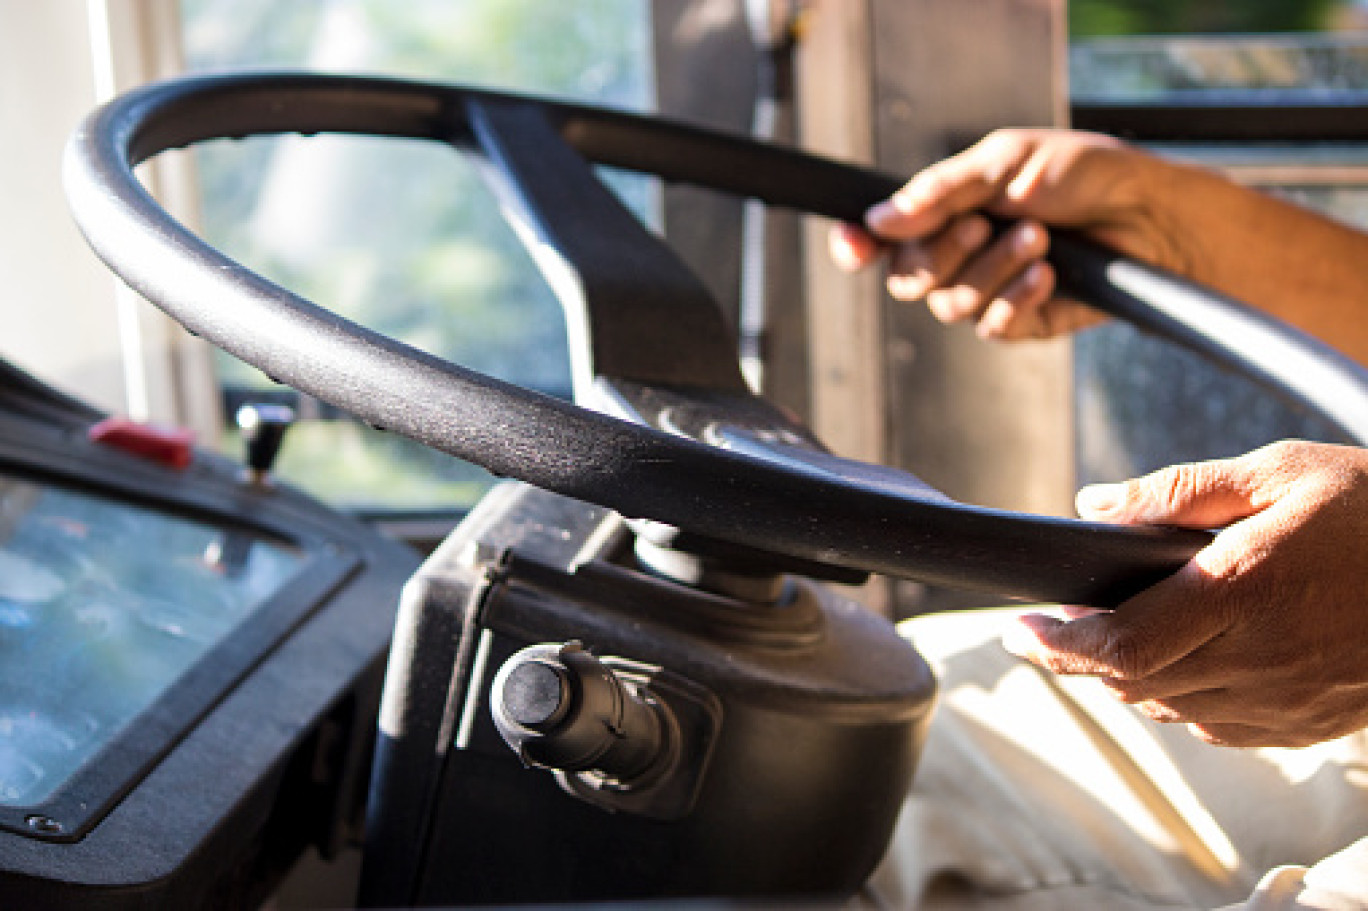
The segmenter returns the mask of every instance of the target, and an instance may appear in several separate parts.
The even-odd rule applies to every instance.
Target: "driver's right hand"
[[[1119,141],[1102,135],[1069,130],[997,130],[967,151],[922,170],[889,199],[869,209],[863,226],[840,224],[831,231],[830,248],[837,265],[853,271],[888,255],[887,288],[895,300],[925,300],[932,313],[943,322],[976,321],[979,336],[998,339],[1042,338],[1063,334],[1101,321],[1101,315],[1078,302],[1055,297],[1055,274],[1044,258],[1049,244],[1048,227],[1073,228],[1118,251],[1183,274],[1189,271],[1175,239],[1181,226],[1164,222],[1162,201],[1168,164]],[[984,212],[1010,220],[1011,228],[994,234]]]

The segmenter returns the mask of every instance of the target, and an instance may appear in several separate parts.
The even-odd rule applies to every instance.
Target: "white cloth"
[[[1090,678],[1057,678],[1005,653],[998,640],[1013,611],[982,611],[918,618],[901,627],[936,671],[942,688],[930,736],[887,857],[854,904],[870,909],[1122,909],[1243,907],[1256,911],[1297,908],[1368,908],[1368,734],[1362,733],[1305,750],[1233,750],[1206,746],[1180,725],[1158,725],[1114,699]]]

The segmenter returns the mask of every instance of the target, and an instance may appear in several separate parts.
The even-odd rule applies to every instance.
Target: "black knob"
[[[542,732],[553,730],[569,711],[572,696],[568,679],[564,669],[533,659],[516,664],[503,681],[501,703],[508,718],[523,727]]]
[[[625,786],[651,778],[668,756],[668,729],[658,705],[575,642],[565,643],[528,646],[508,659],[496,675],[491,688],[491,710],[500,735],[525,763],[570,772],[595,771]]]
[[[253,481],[260,482],[268,476],[282,446],[285,435],[295,420],[294,411],[286,405],[264,404],[244,404],[237,412],[236,421],[242,433],[245,450],[245,460]]]

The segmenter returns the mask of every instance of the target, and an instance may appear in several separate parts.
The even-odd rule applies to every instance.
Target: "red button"
[[[103,444],[178,470],[187,468],[193,460],[194,435],[190,430],[138,423],[126,417],[115,416],[102,420],[88,429],[88,438],[93,442]]]

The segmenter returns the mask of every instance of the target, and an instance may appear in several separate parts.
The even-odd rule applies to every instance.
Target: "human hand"
[[[1134,524],[1162,524],[1224,529],[1181,570],[1111,611],[1067,608],[1068,621],[1028,613],[1003,641],[1008,649],[1055,673],[1100,677],[1116,696],[1157,721],[1186,723],[1199,738],[1225,746],[1304,746],[1345,735],[1368,725],[1368,450],[1285,441],[1233,459],[1172,467],[1124,484],[1085,488],[1077,499],[1084,518]]]
[[[1184,264],[1173,234],[1182,227],[1163,223],[1164,162],[1102,135],[1058,130],[1004,130],[993,133],[972,148],[921,171],[889,199],[868,210],[864,226],[837,225],[830,234],[830,250],[837,265],[849,270],[861,268],[888,253],[887,291],[896,299],[910,302],[924,297],[934,316],[946,323],[975,320],[980,337],[1014,339],[1060,335],[1101,321],[1101,315],[1080,303],[1054,297],[1056,275],[1044,258],[1049,247],[1048,226],[1071,227],[1120,252],[1181,272]],[[995,238],[983,211],[1017,221],[1010,229]]]

